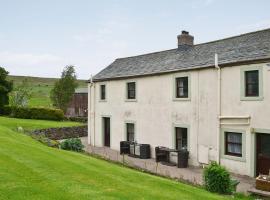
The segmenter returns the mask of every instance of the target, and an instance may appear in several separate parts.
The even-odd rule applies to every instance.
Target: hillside
[[[33,91],[33,95],[31,99],[29,101],[29,105],[32,106],[37,106],[52,107],[52,105],[49,97],[51,89],[52,89],[55,82],[55,81],[59,79],[53,78],[52,78],[32,77],[28,76],[8,76],[8,79],[13,81],[15,86],[19,84],[25,79],[27,79],[29,82]],[[79,87],[87,87],[86,80],[78,80]]]
[[[36,120],[25,120],[0,117],[0,181],[0,199],[21,200],[44,200],[55,199],[59,200],[90,199],[168,199],[226,199],[231,197],[229,196],[225,197],[210,193],[202,189],[174,181],[147,174],[104,161],[82,154],[51,148],[44,145],[21,133],[15,132],[17,125],[27,129],[73,125],[69,122],[55,122]]]

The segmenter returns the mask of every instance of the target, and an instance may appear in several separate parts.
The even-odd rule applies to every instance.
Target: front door
[[[108,117],[103,117],[103,128],[104,142],[104,146],[110,147],[110,118]]]
[[[257,133],[256,136],[257,146],[256,151],[257,149],[256,156],[257,160],[256,173],[257,175],[262,174],[269,174],[270,166],[270,134]]]

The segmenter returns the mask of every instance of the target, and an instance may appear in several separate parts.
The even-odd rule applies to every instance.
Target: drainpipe
[[[219,54],[215,53],[215,67],[218,71],[217,70],[218,76],[218,80],[217,86],[218,84],[217,91],[217,109],[217,162],[219,165],[220,161],[220,124],[221,108],[221,69],[218,64],[218,55]]]
[[[91,74],[89,89],[89,93],[88,108],[88,117],[89,123],[93,125],[92,131],[93,129],[93,139],[92,141],[91,135],[91,126],[88,127],[88,143],[90,144],[91,140],[94,147],[95,145],[95,84],[93,83],[93,79]]]
[[[92,144],[91,143],[91,120],[90,122],[91,114],[91,90],[92,80],[92,76],[91,74],[90,83],[88,83],[88,145]]]

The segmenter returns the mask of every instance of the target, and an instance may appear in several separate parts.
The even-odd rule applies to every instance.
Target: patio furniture
[[[181,150],[178,152],[178,158],[177,167],[180,168],[187,168],[188,166],[188,164],[189,152],[185,149]]]
[[[142,159],[149,159],[151,157],[150,154],[150,145],[148,144],[141,144],[134,142],[132,143],[130,143],[130,154],[128,154],[132,157],[134,157]]]
[[[188,162],[189,152],[186,150],[182,150],[172,149],[165,147],[161,146],[157,146],[159,147],[155,147],[156,162],[160,162],[165,165],[172,166],[176,166],[179,168],[187,168],[188,166]],[[173,158],[175,158],[176,157],[175,161]]]
[[[121,141],[120,144],[120,154],[130,154],[130,142],[128,141]]]

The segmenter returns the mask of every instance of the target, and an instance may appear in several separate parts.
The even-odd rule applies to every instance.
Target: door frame
[[[253,173],[255,178],[257,174],[257,134],[269,134],[270,136],[270,129],[266,129],[254,128],[252,132],[255,133],[251,135],[253,136],[252,139],[253,147],[254,151],[253,151],[252,155],[254,159],[252,159],[253,161]]]
[[[109,118],[110,120],[110,147],[108,148],[111,148],[111,145],[112,141],[111,143],[112,137],[111,138],[112,134],[112,129],[111,127],[112,123],[112,119],[111,115],[101,115],[101,143],[103,147],[108,147],[106,146],[105,145],[105,139],[104,124],[104,118]]]

